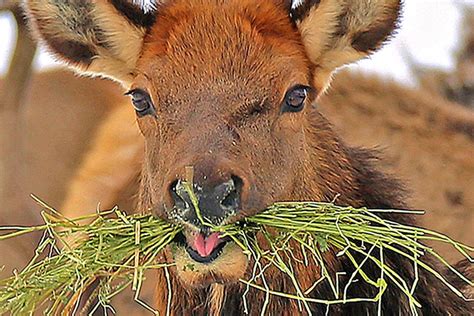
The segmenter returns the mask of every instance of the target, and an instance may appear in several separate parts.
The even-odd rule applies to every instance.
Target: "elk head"
[[[261,210],[275,201],[288,200],[326,200],[357,189],[345,149],[315,106],[315,100],[328,86],[331,75],[337,68],[365,57],[380,47],[396,27],[400,9],[400,0],[265,0],[175,0],[158,5],[156,10],[148,12],[123,0],[79,0],[75,1],[27,0],[26,9],[36,33],[54,55],[82,74],[103,76],[119,81],[128,91],[137,114],[137,122],[145,140],[145,160],[143,165],[139,210],[156,212],[159,217],[179,222],[188,228],[181,242],[166,254],[168,258],[174,257],[178,265],[176,272],[187,285],[201,286],[216,282],[234,282],[246,272],[247,258],[237,246],[208,232],[198,219],[187,194],[181,187],[186,165],[194,167],[194,185],[203,217],[215,224],[228,223]],[[195,263],[194,271],[184,269],[188,263]]]

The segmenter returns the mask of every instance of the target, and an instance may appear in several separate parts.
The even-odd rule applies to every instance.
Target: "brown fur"
[[[446,200],[444,192],[460,192],[465,197],[471,197],[469,181],[474,177],[472,161],[467,154],[472,145],[462,133],[448,130],[443,122],[457,121],[474,126],[472,122],[474,114],[424,92],[408,89],[393,83],[386,83],[375,77],[368,77],[345,72],[337,75],[328,95],[319,102],[319,107],[334,123],[337,129],[351,144],[371,147],[382,144],[387,157],[382,162],[382,167],[409,180],[408,185],[413,192],[412,201],[413,208],[430,210],[421,218],[426,226],[447,234],[468,244],[474,244],[474,239],[471,233],[473,201],[465,198],[463,205],[453,206]],[[78,78],[64,71],[35,74],[27,101],[28,121],[26,152],[32,153],[28,164],[28,191],[34,193],[58,209],[64,209],[67,216],[73,218],[95,210],[99,202],[104,210],[117,204],[126,209],[132,208],[134,203],[130,199],[138,189],[135,181],[130,182],[130,190],[123,187],[120,179],[139,165],[143,143],[141,139],[125,138],[130,144],[119,142],[123,134],[134,133],[136,129],[133,111],[129,111],[129,117],[104,114],[129,108],[128,100],[123,100],[117,88],[103,81]],[[9,261],[2,261],[7,267],[5,276],[9,275],[12,267],[17,267],[21,261],[16,255],[19,250],[2,247],[2,253],[8,253]],[[115,143],[135,151],[123,151],[129,154],[127,160],[121,161],[109,158],[114,155],[106,148]],[[114,304],[122,314],[128,309],[135,314],[142,310],[129,300],[130,293],[120,301],[116,300]],[[61,207],[66,186],[70,188],[67,195],[72,201],[64,203],[69,207]],[[442,255],[455,260],[450,249],[440,248]],[[107,144],[102,146],[98,140],[98,134],[109,134],[108,138],[100,138]],[[426,135],[425,146],[419,146],[420,135]],[[416,109],[406,118],[406,105]],[[99,170],[108,170],[106,175],[94,174]],[[359,124],[368,118],[371,124]],[[396,130],[392,127],[394,120],[398,122]],[[145,285],[153,283],[150,275]],[[83,194],[85,189],[95,195]],[[440,118],[434,121],[429,118],[434,116]],[[103,189],[86,189],[90,186]],[[95,163],[89,157],[97,157]],[[108,182],[102,187],[105,178]]]
[[[469,183],[474,176],[474,163],[469,153],[472,146],[471,136],[458,129],[452,129],[451,126],[469,126],[474,129],[474,113],[422,91],[410,89],[391,82],[383,82],[377,77],[341,72],[326,95],[318,103],[319,109],[331,120],[338,132],[352,145],[366,147],[382,146],[386,158],[380,163],[384,170],[398,175],[406,181],[412,193],[410,201],[413,208],[427,210],[427,215],[421,218],[426,226],[448,233],[456,239],[470,244],[474,242],[469,230],[458,227],[472,227],[472,210],[474,206],[472,187]],[[96,123],[101,125],[100,131],[95,138],[71,185],[65,202],[60,206],[60,199],[52,196],[48,193],[47,200],[71,217],[94,209],[100,201],[103,208],[109,208],[121,200],[120,206],[127,208],[134,204],[123,198],[124,185],[121,180],[133,176],[141,160],[143,145],[140,139],[117,137],[117,133],[134,133],[136,128],[132,123],[135,115],[129,110],[128,118],[114,114],[104,119],[97,117]],[[62,73],[41,75],[39,81],[68,82],[72,85],[79,85],[79,80]],[[101,158],[110,156],[114,150],[128,153],[127,160],[120,161]],[[119,111],[127,105],[107,103],[96,104],[99,108],[106,105]],[[84,81],[84,91],[91,91],[97,84]],[[447,250],[443,254],[451,259],[456,258]],[[132,192],[136,191],[136,181],[131,181]],[[38,192],[39,184],[31,187],[32,192]],[[41,170],[49,170],[50,159]],[[48,188],[47,192],[61,192],[54,188]],[[450,197],[454,194],[457,198],[455,204]],[[55,96],[48,96],[48,100],[55,100]],[[112,94],[107,85],[105,92]],[[79,111],[74,106],[69,111]],[[55,121],[51,125],[58,126],[59,122]],[[369,124],[360,124],[367,119]],[[78,126],[84,124],[79,119]],[[80,143],[82,138],[75,137]],[[56,187],[65,187],[59,183]],[[41,196],[47,193],[41,190]]]
[[[160,7],[156,15],[157,24],[150,28],[142,40],[139,36],[131,46],[144,48],[138,56],[130,56],[132,64],[137,60],[136,67],[129,75],[135,75],[131,87],[149,91],[155,105],[156,115],[139,118],[138,123],[146,142],[139,197],[139,211],[151,211],[164,218],[170,218],[166,208],[173,207],[169,189],[174,180],[184,177],[184,166],[194,165],[197,183],[209,183],[237,174],[242,180],[242,211],[229,222],[253,214],[277,200],[331,200],[340,193],[339,203],[372,208],[403,208],[401,184],[376,170],[377,157],[368,151],[349,147],[339,137],[328,122],[309,102],[302,113],[280,114],[281,101],[287,89],[297,83],[314,86],[319,93],[326,86],[331,72],[341,65],[361,57],[378,47],[392,29],[397,18],[398,1],[375,1],[372,6],[339,4],[335,1],[325,1],[311,9],[295,29],[282,2],[276,2],[230,1],[194,0],[174,2]],[[225,261],[232,260],[241,265],[246,260],[236,256],[241,250],[228,247],[213,265],[198,265],[196,272],[189,274],[178,267],[171,268],[172,314],[205,314],[217,306],[222,306],[220,314],[242,314],[244,308],[241,297],[245,288],[236,281],[245,275],[238,269],[226,269]],[[452,313],[466,313],[470,307],[440,284],[430,287],[437,282],[431,275],[422,273],[416,296],[422,305],[420,312],[429,315],[440,314],[446,309]],[[384,295],[382,312],[408,314],[408,301],[392,285]],[[284,313],[291,315],[301,311],[296,301],[271,296],[267,310],[269,314]],[[297,278],[307,287],[319,277],[318,266],[294,263]],[[270,268],[269,284],[274,291],[291,292],[293,288],[289,279],[274,268]],[[346,306],[337,305],[329,309],[335,313],[374,313],[377,307],[373,304],[357,303]],[[414,280],[410,263],[391,253],[385,260],[397,269],[406,281]],[[331,272],[344,271],[350,274],[353,269],[346,258],[337,258],[331,251],[326,254],[326,261]],[[265,298],[264,292],[251,289],[248,294],[251,315],[259,313]],[[371,297],[377,293],[366,285],[359,283],[348,292],[349,297],[364,295]],[[216,297],[213,287],[215,282],[224,284],[223,302],[209,305],[209,296]],[[311,292],[311,297],[329,298],[330,292],[326,281]],[[94,2],[95,14],[113,14],[107,2]],[[166,302],[164,271],[160,271],[158,286],[161,294],[158,302]],[[173,246],[163,254],[168,262],[179,258],[179,246]],[[324,306],[311,304],[311,314],[324,314]],[[30,13],[41,27],[40,13],[30,6]],[[40,27],[43,38],[51,44],[56,39]],[[390,219],[412,224],[412,218],[386,216]],[[98,74],[115,75],[104,68],[93,68]],[[380,272],[370,264],[368,273],[372,278]],[[97,58],[110,57],[109,52],[96,52]],[[84,42],[92,52],[95,41]],[[78,62],[66,54],[62,55],[73,64]],[[115,77],[127,85],[130,78]],[[308,100],[313,102],[317,94],[311,93]],[[323,40],[322,50],[314,41]],[[331,23],[319,25],[325,19]],[[313,35],[323,29],[321,36]],[[59,32],[71,33],[60,28]],[[272,187],[266,186],[271,179]]]

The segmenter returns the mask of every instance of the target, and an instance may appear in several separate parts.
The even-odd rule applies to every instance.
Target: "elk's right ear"
[[[124,0],[25,0],[24,5],[32,27],[38,38],[47,45],[52,54],[72,67],[82,74],[112,78],[126,85],[133,79],[137,61],[141,53],[144,37],[147,31],[155,22],[155,16],[153,12],[145,13],[140,7]]]

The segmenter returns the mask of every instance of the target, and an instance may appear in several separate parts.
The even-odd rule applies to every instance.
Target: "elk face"
[[[395,27],[399,9],[399,0],[361,1],[272,1],[238,0],[224,1],[206,0],[174,1],[158,7],[156,12],[144,13],[138,8],[123,1],[91,1],[65,2],[32,0],[27,2],[28,12],[39,35],[55,54],[83,73],[103,75],[118,80],[128,89],[146,145],[140,196],[140,207],[168,220],[177,221],[187,227],[180,241],[165,255],[177,263],[176,272],[187,285],[204,286],[214,282],[234,282],[243,276],[247,268],[247,258],[236,245],[209,231],[198,218],[189,195],[182,187],[186,167],[192,167],[194,172],[194,188],[202,216],[217,226],[253,214],[278,200],[326,199],[325,187],[331,187],[331,176],[344,177],[344,169],[336,176],[332,168],[344,163],[344,154],[337,148],[334,136],[325,121],[312,106],[317,95],[323,92],[333,71],[340,66],[362,58],[380,46]]]

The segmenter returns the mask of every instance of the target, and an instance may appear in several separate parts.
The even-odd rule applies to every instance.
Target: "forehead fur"
[[[284,5],[279,5],[274,1],[236,0],[219,1],[215,0],[194,0],[192,1],[177,1],[161,6],[158,11],[157,24],[150,31],[145,40],[143,52],[141,60],[143,65],[147,64],[155,58],[162,58],[172,62],[177,69],[182,68],[198,72],[208,68],[215,74],[220,71],[227,75],[229,71],[247,71],[251,69],[258,71],[272,63],[278,62],[278,56],[284,56],[288,57],[297,56],[300,62],[306,63],[305,51],[298,31],[289,17]],[[248,73],[232,73],[235,77],[248,75]]]

